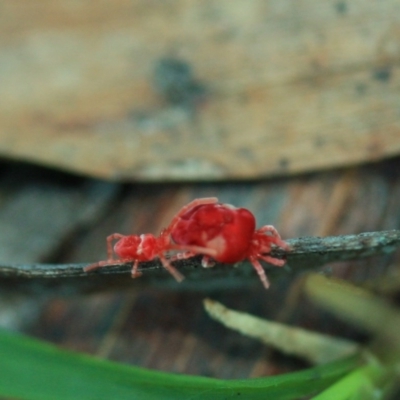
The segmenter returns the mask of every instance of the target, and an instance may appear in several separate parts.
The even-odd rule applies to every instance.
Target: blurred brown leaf
[[[322,3],[289,1],[283,4],[278,0],[267,2],[258,0],[211,3],[197,0],[191,2],[179,1],[153,4],[146,1],[83,2],[43,1],[34,4],[24,0],[3,4],[0,19],[0,84],[2,91],[0,102],[0,155],[10,158],[22,159],[94,176],[119,180],[173,180],[247,178],[288,174],[382,159],[400,153],[400,122],[398,89],[400,81],[398,61],[400,34],[398,26],[399,5],[398,1],[343,3],[328,1]]]

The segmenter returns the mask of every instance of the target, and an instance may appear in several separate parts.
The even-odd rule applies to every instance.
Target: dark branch
[[[143,274],[142,278],[134,280],[126,279],[130,274],[131,264],[110,265],[86,274],[82,269],[88,264],[64,264],[0,265],[0,285],[10,287],[10,283],[24,287],[28,285],[41,287],[47,281],[46,286],[56,287],[60,285],[69,288],[67,292],[77,292],[95,287],[115,285],[130,284],[152,285],[165,287],[170,286],[178,287],[171,276],[165,272],[157,259],[151,262],[141,263],[139,269]],[[288,253],[280,249],[273,249],[271,256],[287,259],[287,265],[291,271],[299,272],[309,269],[314,269],[326,264],[339,261],[345,261],[392,253],[400,244],[400,230],[393,230],[352,235],[318,238],[320,237],[307,237],[288,240],[291,249]],[[209,288],[242,286],[246,281],[253,281],[257,278],[253,271],[247,266],[248,262],[239,263],[236,268],[218,264],[214,267],[206,270],[201,267],[201,257],[197,256],[187,260],[176,261],[174,265],[187,277],[182,286],[183,289],[205,287]]]

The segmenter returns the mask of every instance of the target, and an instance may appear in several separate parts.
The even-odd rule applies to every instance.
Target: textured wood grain
[[[0,154],[7,157],[20,158],[90,175],[121,180],[174,180],[244,178],[287,174],[377,160],[400,152],[399,81],[400,45],[400,4],[394,0],[370,3],[365,1],[341,2],[331,0],[316,4],[312,1],[221,1],[216,4],[199,0],[156,3],[145,1],[83,2],[43,1],[34,5],[25,0],[3,4],[0,19],[0,85],[2,92],[0,99]]]

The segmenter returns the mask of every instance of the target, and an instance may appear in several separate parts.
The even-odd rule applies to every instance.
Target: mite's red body
[[[171,235],[174,242],[183,245],[195,245],[208,248],[212,248],[216,251],[215,260],[224,263],[235,263],[245,258],[251,244],[252,237],[255,231],[256,222],[252,213],[245,209],[241,208],[235,208],[231,206],[223,204],[207,204],[194,207],[180,217],[175,225]]]
[[[204,254],[203,266],[207,267],[212,265],[210,258],[223,263],[235,263],[247,259],[252,263],[265,287],[269,288],[269,283],[259,260],[263,260],[277,266],[283,266],[286,261],[269,256],[271,249],[275,246],[288,250],[289,246],[282,240],[274,227],[266,226],[256,230],[256,222],[252,213],[246,209],[218,203],[218,198],[205,198],[195,200],[183,207],[173,219],[168,227],[157,237],[150,234],[125,236],[120,234],[112,234],[107,238],[108,254],[108,260],[99,262],[86,267],[84,271],[89,271],[109,264],[134,261],[132,272],[133,278],[138,276],[138,263],[159,257],[165,268],[180,282],[184,277],[169,263],[173,260],[186,258],[199,254]],[[165,254],[172,251],[179,252],[171,259],[167,261]],[[112,240],[118,240],[114,247],[114,251],[119,259],[113,259]]]
[[[172,240],[181,246],[190,245],[213,249],[216,253],[212,258],[219,262],[232,264],[247,259],[252,263],[265,287],[269,288],[269,284],[263,268],[258,260],[263,260],[277,266],[283,266],[286,261],[269,256],[273,246],[280,247],[288,251],[289,247],[281,238],[273,226],[268,225],[256,230],[256,223],[254,215],[248,210],[243,208],[236,208],[230,205],[217,203],[203,204],[199,198],[200,204],[196,204],[196,200],[191,203],[192,207],[185,212],[180,214],[171,232]],[[184,254],[178,254],[175,258],[185,258],[195,254],[188,252]],[[208,266],[208,256],[205,256],[203,266]]]

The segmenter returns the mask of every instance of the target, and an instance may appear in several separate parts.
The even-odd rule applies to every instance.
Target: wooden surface
[[[3,3],[0,18],[0,154],[8,158],[23,159],[80,173],[117,180],[218,180],[226,178],[249,178],[288,174],[382,159],[400,153],[399,79],[400,3],[394,0],[380,2],[331,0],[318,3],[311,1],[220,1],[215,4],[198,0],[155,3],[141,0],[105,2],[42,1],[34,4],[26,0]]]
[[[217,196],[224,202],[247,207],[255,213],[259,225],[274,224],[285,239],[302,236],[351,234],[369,231],[398,229],[400,225],[400,158],[362,168],[313,174],[289,179],[243,183],[172,185],[152,185],[114,186],[110,196],[107,183],[95,198],[102,199],[94,218],[81,220],[79,216],[88,204],[93,204],[94,198],[83,193],[75,198],[75,220],[71,217],[70,206],[56,208],[49,199],[43,200],[46,195],[56,204],[85,187],[91,187],[93,182],[26,166],[2,165],[0,185],[1,211],[6,210],[23,194],[32,207],[22,207],[19,212],[9,216],[9,226],[14,226],[14,245],[7,239],[8,247],[21,259],[29,253],[32,262],[87,263],[105,258],[105,237],[115,231],[126,233],[159,232],[182,205],[194,197]],[[324,313],[305,299],[301,292],[301,275],[278,269],[269,291],[264,290],[255,273],[249,271],[254,283],[234,290],[220,286],[216,290],[178,291],[152,286],[141,289],[139,280],[126,279],[128,288],[101,292],[91,295],[81,295],[41,291],[32,296],[23,295],[15,285],[14,290],[0,293],[0,325],[10,329],[15,329],[58,344],[65,348],[96,354],[123,362],[160,370],[227,378],[255,377],[280,373],[305,366],[302,362],[282,355],[250,339],[228,330],[209,318],[203,309],[202,300],[209,297],[237,310],[298,326],[357,340],[365,340],[364,334]],[[399,293],[399,275],[400,255],[398,251],[392,255],[328,265],[320,269],[326,273],[364,285],[391,296]],[[24,246],[40,232],[46,237],[40,217],[50,218],[41,211],[36,220],[32,217],[38,190],[45,187],[40,198],[48,204],[47,213],[55,212],[53,219],[62,221],[68,214],[70,223],[65,225],[65,235],[60,234],[35,257],[30,246]],[[55,236],[56,229],[49,225],[49,234]],[[13,257],[9,250],[7,258]]]

